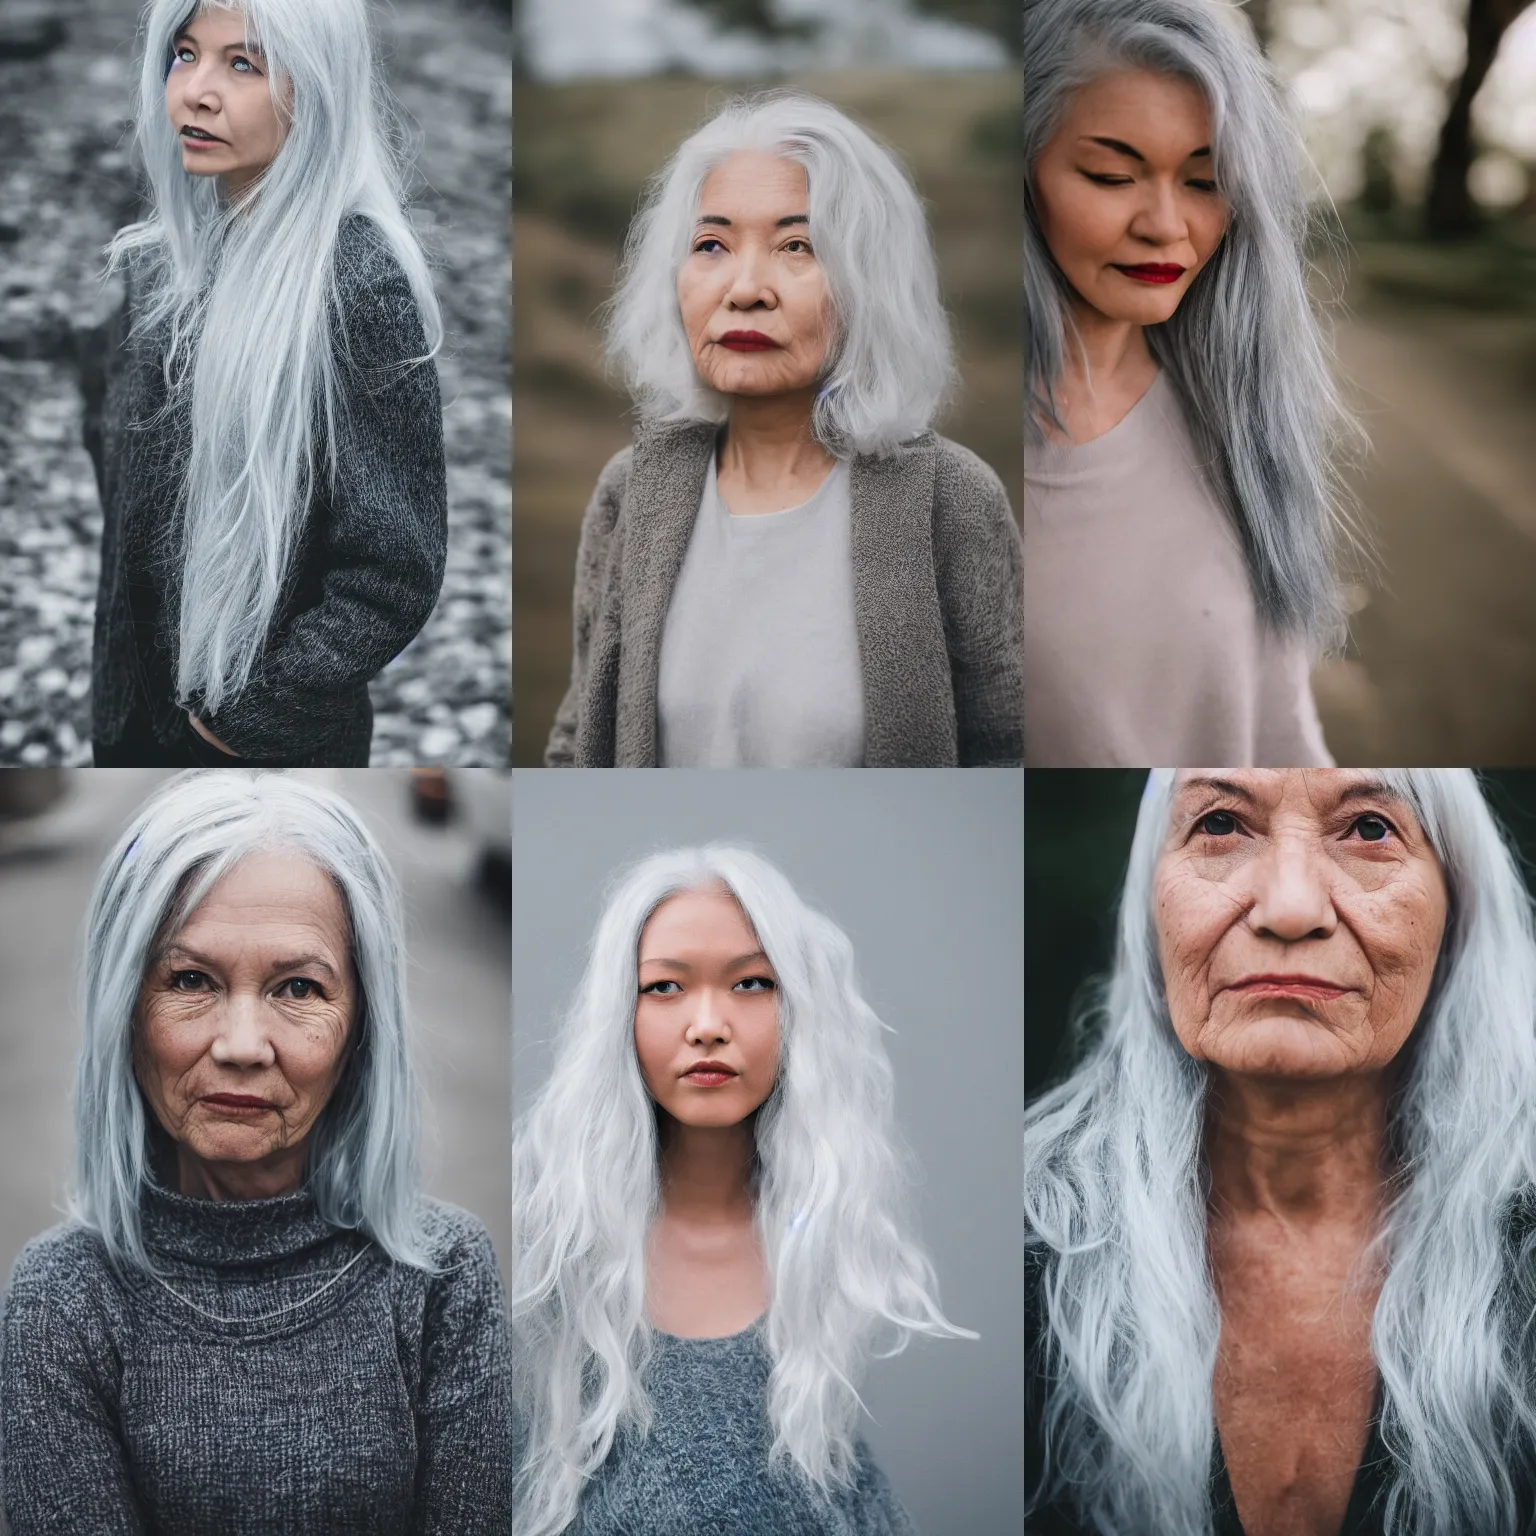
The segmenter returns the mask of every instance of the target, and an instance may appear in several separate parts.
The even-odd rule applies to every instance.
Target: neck
[[[1232,1220],[1264,1213],[1296,1226],[1374,1225],[1379,1214],[1385,1180],[1386,1123],[1389,1086],[1385,1072],[1307,1083],[1245,1077],[1216,1070],[1208,1099],[1207,1150],[1213,1212]]]
[[[274,1198],[296,1192],[302,1183],[305,1147],[286,1148],[254,1163],[230,1163],[203,1160],[184,1145],[176,1146],[176,1175],[178,1192],[189,1197],[212,1200],[250,1200]]]
[[[667,1217],[706,1221],[751,1218],[754,1208],[750,1178],[755,1156],[753,1117],[734,1125],[722,1127],[688,1126],[669,1118],[663,1125],[661,1160],[662,1202]]]
[[[719,458],[720,471],[739,476],[753,486],[770,484],[828,468],[834,459],[812,432],[812,414],[816,392],[814,388],[767,396],[734,396]]]
[[[1102,390],[1121,375],[1144,370],[1153,363],[1144,328],[1131,322],[1114,320],[1078,300],[1072,305],[1071,316],[1077,328],[1077,341],[1068,333],[1066,337],[1066,353],[1062,360],[1062,390],[1070,398],[1077,398],[1094,390]]]

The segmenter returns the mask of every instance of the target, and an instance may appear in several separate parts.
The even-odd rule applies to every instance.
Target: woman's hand
[[[233,758],[238,755],[206,727],[195,714],[188,712],[187,718],[194,731],[203,739],[224,754]]]

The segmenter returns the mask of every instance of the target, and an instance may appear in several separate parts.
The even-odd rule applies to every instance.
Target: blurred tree
[[[807,36],[815,31],[813,24],[803,21],[787,22],[779,18],[774,0],[686,0],[692,7],[708,13],[724,28],[731,30],[746,30],[761,36],[774,38]]]
[[[1022,25],[1020,0],[916,0],[917,9],[985,31],[999,38],[1012,56],[1019,56],[1022,51]]]
[[[1395,137],[1391,128],[1384,124],[1376,124],[1367,131],[1362,148],[1362,184],[1359,201],[1361,207],[1372,213],[1388,213],[1397,205],[1397,193],[1394,170],[1397,155]]]
[[[1451,95],[1431,173],[1426,205],[1426,233],[1432,238],[1454,238],[1474,231],[1480,220],[1467,180],[1475,151],[1471,120],[1472,105],[1497,54],[1504,33],[1532,0],[1467,0],[1467,56],[1465,68]]]

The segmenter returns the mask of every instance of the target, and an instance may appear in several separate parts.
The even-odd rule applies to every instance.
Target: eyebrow
[[[1411,805],[1378,778],[1367,777],[1352,781],[1338,793],[1335,803],[1339,805],[1364,799],[1384,799],[1411,809]],[[1191,790],[1203,788],[1239,798],[1251,805],[1258,804],[1257,798],[1252,792],[1236,781],[1214,776],[1197,776],[1186,780],[1180,785],[1178,793],[1181,798]]]
[[[249,53],[265,56],[264,51],[259,43],[252,41],[248,43],[236,43],[225,45],[221,51],[227,54],[234,53],[244,54]],[[190,30],[182,30],[175,35],[174,42],[178,44],[185,40],[193,43],[199,47],[204,46]]]
[[[321,955],[309,953],[283,959],[269,967],[268,974],[273,975],[285,972],[311,970],[321,972],[334,983],[339,979],[333,966]],[[172,942],[162,949],[157,958],[162,961],[181,957],[207,969],[219,969],[217,962],[179,942]]]
[[[696,969],[691,963],[682,960],[662,957],[655,957],[639,961],[643,965],[665,965],[691,973]],[[770,963],[767,955],[760,949],[728,961],[724,968],[729,970],[756,961]]]
[[[727,228],[732,227],[732,220],[725,216],[704,214],[696,218],[696,225],[708,225]],[[809,222],[807,214],[795,214],[779,218],[774,225],[777,229],[803,224],[808,226]]]
[[[1093,135],[1083,136],[1086,141],[1098,144],[1143,163],[1147,162],[1146,157],[1131,145],[1117,139]],[[1210,146],[1202,146],[1184,157],[1188,159],[1211,156]]]

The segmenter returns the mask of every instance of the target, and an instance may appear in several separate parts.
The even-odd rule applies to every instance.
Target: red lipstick
[[[1248,996],[1277,998],[1288,997],[1303,1001],[1327,1001],[1343,996],[1349,989],[1312,976],[1288,974],[1266,974],[1248,977],[1232,986],[1231,990],[1241,992]]]
[[[1117,265],[1116,270],[1134,280],[1154,284],[1169,284],[1177,281],[1187,271],[1183,266],[1167,264],[1142,264],[1133,266]]]
[[[779,349],[781,345],[762,333],[748,330],[732,330],[719,337],[719,344],[733,350],[747,352]]]
[[[692,1065],[683,1075],[683,1080],[698,1086],[710,1087],[722,1085],[740,1074],[722,1062],[707,1059]]]

